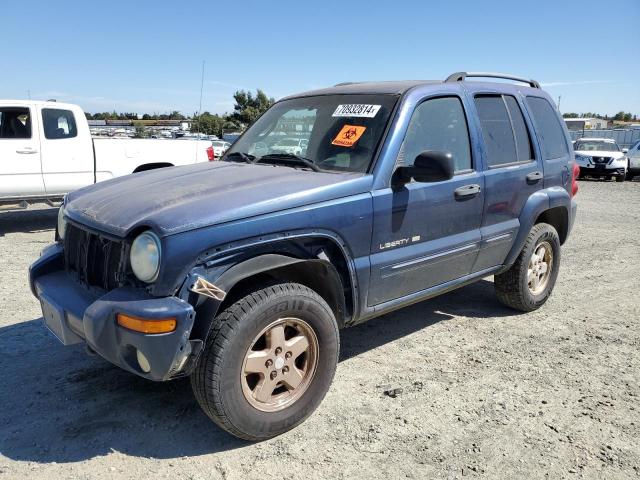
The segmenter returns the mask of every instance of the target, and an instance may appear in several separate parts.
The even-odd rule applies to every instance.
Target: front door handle
[[[24,147],[26,148],[16,150],[16,153],[21,154],[33,154],[37,153],[37,150],[30,147]]]
[[[531,184],[535,183],[539,181],[543,178],[543,173],[539,171],[535,171],[530,173],[526,175],[526,179],[527,183]]]
[[[474,197],[479,194],[481,190],[480,185],[476,184],[472,184],[468,185],[462,186],[454,190],[456,200],[465,200]]]

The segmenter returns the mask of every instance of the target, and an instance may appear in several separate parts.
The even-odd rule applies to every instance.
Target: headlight
[[[59,209],[58,213],[57,224],[57,228],[58,236],[60,240],[64,240],[64,238],[66,230],[67,223],[64,217],[65,214],[63,205]]]
[[[137,278],[142,281],[148,283],[155,281],[159,273],[161,256],[161,247],[159,238],[152,231],[146,231],[139,235],[134,241],[131,247],[130,254],[130,261],[132,269]]]
[[[579,154],[575,154],[575,157],[576,161],[585,163],[589,163],[591,157],[583,155]]]

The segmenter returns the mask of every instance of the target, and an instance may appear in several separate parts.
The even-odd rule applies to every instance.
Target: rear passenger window
[[[31,123],[30,112],[28,108],[20,107],[0,107],[0,138],[5,139],[27,139],[31,138]]]
[[[42,109],[42,116],[45,138],[50,139],[62,139],[77,137],[77,130],[75,120],[72,112],[68,110],[44,108],[46,109]]]
[[[487,153],[487,160],[489,168],[521,162],[529,161],[533,158],[529,134],[520,109],[514,97],[505,95],[482,95],[475,98],[476,105],[480,121],[483,138]]]
[[[546,99],[537,97],[530,97],[527,97],[527,103],[533,117],[535,124],[537,133],[540,139],[541,147],[544,159],[553,159],[568,155],[568,151],[565,136],[559,120],[554,108],[549,103]]]
[[[532,148],[527,128],[520,108],[515,98],[511,96],[503,96],[509,112],[512,124],[516,142],[517,157],[518,161],[524,161],[533,159]]]
[[[454,169],[456,173],[471,169],[472,165],[469,136],[466,118],[461,101],[456,97],[444,97],[427,100],[417,106],[411,118],[401,149],[399,157],[400,162],[405,165],[412,165],[416,157],[425,150],[437,150],[451,153],[454,161]]]

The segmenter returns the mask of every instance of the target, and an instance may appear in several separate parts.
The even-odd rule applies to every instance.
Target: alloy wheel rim
[[[529,290],[532,294],[537,295],[544,291],[549,282],[553,266],[553,251],[549,242],[544,241],[536,245],[529,262],[527,273],[527,281]]]
[[[278,319],[266,327],[255,337],[245,355],[242,367],[241,376],[242,391],[246,400],[256,409],[267,412],[279,411],[295,403],[305,392],[311,384],[317,368],[319,351],[317,336],[309,324],[298,318],[288,317]]]

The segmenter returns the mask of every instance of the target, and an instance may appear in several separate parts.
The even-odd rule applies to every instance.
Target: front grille
[[[79,282],[87,286],[94,287],[109,291],[121,285],[126,270],[128,246],[125,242],[108,239],[78,227],[70,223],[66,226],[64,245],[65,266],[68,272],[74,274]]]
[[[597,157],[595,156],[591,158],[593,158],[593,162],[596,164],[606,164],[610,161],[611,157]]]

